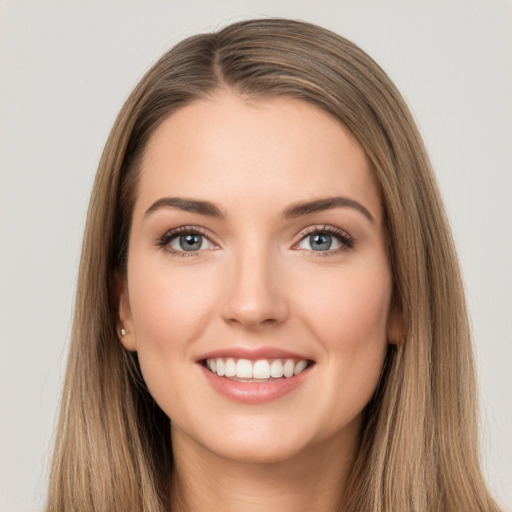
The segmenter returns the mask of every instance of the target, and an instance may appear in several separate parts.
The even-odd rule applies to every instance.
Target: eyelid
[[[344,229],[331,225],[323,224],[309,226],[305,228],[297,235],[297,239],[292,246],[292,249],[307,252],[314,256],[327,256],[337,254],[352,249],[357,241]],[[199,226],[193,225],[185,225],[167,230],[162,236],[156,239],[155,244],[158,248],[166,251],[171,254],[183,257],[193,256],[197,256],[207,250],[211,250],[219,248],[220,244],[215,241],[215,236],[208,230]],[[307,249],[301,249],[297,247],[305,238],[316,233],[325,233],[336,237],[340,243],[342,247],[324,251],[315,251]],[[202,249],[195,251],[184,251],[170,248],[170,242],[181,234],[195,234],[200,235],[208,240],[214,247],[210,249]]]
[[[302,230],[297,236],[297,241],[293,244],[292,249],[305,251],[315,256],[328,256],[349,250],[353,248],[356,242],[354,237],[344,229],[326,224],[321,225],[316,225],[310,226]],[[331,235],[337,238],[340,242],[342,246],[332,250],[320,251],[316,251],[298,248],[298,245],[307,237],[316,233],[323,233]]]
[[[173,255],[177,255],[183,257],[197,256],[198,255],[206,250],[212,250],[214,249],[203,249],[196,251],[182,251],[170,247],[170,242],[181,234],[194,234],[199,235],[207,239],[216,249],[220,245],[214,241],[214,238],[208,230],[199,226],[191,225],[185,225],[167,230],[162,236],[156,239],[155,244],[158,248],[164,250]]]

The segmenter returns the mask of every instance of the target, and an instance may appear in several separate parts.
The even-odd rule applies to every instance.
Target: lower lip
[[[307,377],[312,367],[309,367],[299,374],[289,378],[282,378],[267,382],[238,382],[225,377],[220,377],[202,365],[201,366],[203,373],[215,391],[228,398],[234,401],[253,404],[269,402],[277,399],[289,393],[297,388]]]

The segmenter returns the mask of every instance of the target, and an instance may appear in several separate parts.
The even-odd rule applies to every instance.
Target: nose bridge
[[[254,237],[251,241],[247,241],[236,248],[232,256],[229,283],[226,289],[226,296],[223,310],[223,314],[226,321],[252,327],[264,324],[281,322],[286,316],[288,311],[286,295],[280,284],[279,258],[277,251],[273,250],[263,241]]]

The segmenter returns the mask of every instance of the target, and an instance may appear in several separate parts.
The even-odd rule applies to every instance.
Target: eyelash
[[[320,251],[306,251],[314,257],[325,257],[332,256],[339,253],[353,249],[356,243],[355,238],[345,231],[337,227],[325,225],[316,225],[308,228],[301,233],[299,241],[293,245],[294,247],[311,235],[316,234],[327,234],[332,236],[340,241],[341,247],[332,250]]]
[[[311,254],[314,257],[326,257],[353,249],[356,242],[354,238],[348,233],[342,229],[326,225],[320,226],[316,225],[308,228],[301,233],[299,240],[292,246],[295,247],[308,237],[314,234],[327,234],[333,236],[341,243],[341,247],[332,250],[320,251],[301,249]],[[172,248],[168,244],[181,234],[185,234],[198,235],[206,238],[213,244],[208,233],[203,229],[193,226],[182,226],[167,232],[157,240],[156,244],[159,248],[164,250],[174,256],[181,257],[190,257],[197,256],[199,251],[180,251]]]
[[[194,226],[181,226],[165,233],[162,237],[158,239],[156,244],[159,248],[164,250],[174,256],[181,257],[190,257],[197,256],[198,251],[179,251],[172,248],[169,245],[171,241],[181,234],[185,234],[198,235],[208,239],[211,243],[215,245],[211,240],[211,236],[206,231]]]

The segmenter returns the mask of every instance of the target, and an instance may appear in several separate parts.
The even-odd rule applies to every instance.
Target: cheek
[[[318,339],[322,340],[329,352],[341,350],[345,352],[362,352],[373,349],[376,344],[386,344],[387,338],[387,322],[391,292],[391,279],[388,271],[374,273],[364,272],[353,272],[349,275],[339,276],[333,275],[321,282],[315,284],[315,291],[308,303],[308,315],[311,327],[316,331]]]
[[[324,282],[322,300],[311,301],[308,316],[310,329],[324,350],[324,385],[325,395],[323,405],[329,418],[324,427],[328,433],[333,433],[353,419],[358,418],[374,392],[381,374],[387,348],[387,322],[391,291],[391,280],[388,272],[373,275],[363,272]],[[334,287],[335,282],[344,284]]]
[[[196,339],[207,326],[216,302],[214,292],[216,285],[213,281],[215,277],[215,272],[199,273],[194,265],[178,272],[167,265],[158,261],[152,269],[147,265],[133,265],[134,270],[129,277],[130,304],[137,342],[138,352],[146,350],[171,351],[175,354],[180,353],[190,339]],[[137,272],[142,268],[144,272]]]
[[[177,272],[164,264],[152,264],[145,261],[143,266],[134,262],[131,274],[129,269],[129,286],[130,306],[136,341],[136,347],[143,377],[152,396],[169,417],[175,417],[178,411],[188,410],[188,406],[182,403],[183,386],[190,386],[190,367],[193,363],[188,350],[193,342],[198,339],[210,323],[216,302],[213,292],[217,286],[213,281],[216,274],[209,278],[207,273],[200,276],[194,266]]]

